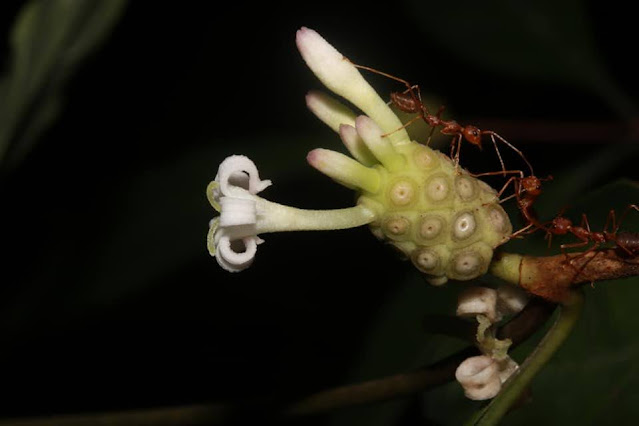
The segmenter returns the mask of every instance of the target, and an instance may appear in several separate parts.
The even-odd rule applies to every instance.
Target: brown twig
[[[639,256],[629,257],[618,250],[610,249],[605,249],[582,253],[573,253],[544,257],[524,256],[506,253],[502,253],[495,258],[491,267],[491,273],[513,284],[519,285],[531,293],[552,302],[560,303],[570,296],[571,290],[580,285],[590,283],[639,275]]]

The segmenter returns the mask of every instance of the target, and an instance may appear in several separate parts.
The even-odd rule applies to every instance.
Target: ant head
[[[468,142],[481,148],[481,130],[474,126],[470,125],[463,128],[462,132],[464,137]]]
[[[541,195],[541,180],[535,176],[527,176],[521,179],[521,183],[523,190],[532,195]]]
[[[565,234],[569,231],[568,230],[572,225],[572,224],[571,220],[566,218],[562,216],[558,216],[553,219],[552,224],[553,229],[554,229],[556,234],[560,235]]]

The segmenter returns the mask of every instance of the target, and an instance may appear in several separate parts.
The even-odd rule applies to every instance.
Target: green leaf
[[[620,114],[630,118],[636,109],[632,101],[616,85],[601,62],[583,2],[579,0],[557,2],[550,0],[523,3],[504,0],[488,2],[480,2],[469,0],[454,2],[423,2],[414,0],[412,4],[413,13],[409,14],[417,19],[415,23],[435,41],[455,52],[473,66],[525,79],[551,81],[579,87],[599,94]]]
[[[125,4],[125,0],[32,0],[25,5],[18,15],[10,35],[10,44],[12,55],[8,68],[8,74],[4,76],[0,88],[2,99],[0,106],[0,161],[5,157],[11,145],[15,144],[19,153],[14,159],[14,163],[21,159],[32,145],[38,135],[55,120],[60,109],[62,88],[79,62],[102,42],[119,17]],[[17,129],[26,129],[23,134]]]
[[[392,283],[394,290],[385,300],[384,304],[370,326],[370,330],[361,350],[359,360],[346,381],[350,383],[374,379],[407,371],[437,361],[466,346],[466,342],[456,339],[439,335],[429,335],[424,332],[423,323],[425,316],[435,314],[450,315],[455,309],[460,284],[456,283],[443,287],[430,286],[417,271],[413,271],[411,265],[407,265],[409,272]],[[374,425],[394,425],[407,408],[407,398],[373,405],[343,410],[333,415],[329,424],[335,426],[359,424]]]

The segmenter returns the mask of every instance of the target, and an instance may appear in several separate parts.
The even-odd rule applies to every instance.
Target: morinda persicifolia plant
[[[209,252],[226,271],[239,272],[252,265],[264,234],[277,231],[336,230],[368,225],[375,237],[395,247],[424,275],[430,284],[440,286],[450,280],[469,281],[490,272],[506,283],[500,288],[470,287],[460,293],[456,315],[472,330],[471,341],[476,350],[454,360],[453,374],[467,397],[476,400],[491,400],[470,422],[474,424],[492,424],[500,419],[519,398],[534,376],[561,344],[578,318],[583,299],[576,284],[637,273],[622,266],[611,273],[609,265],[622,263],[613,252],[595,258],[586,254],[566,262],[568,255],[539,258],[495,251],[509,239],[513,230],[509,217],[501,206],[497,191],[462,168],[448,156],[410,138],[402,123],[387,103],[365,80],[356,66],[313,30],[303,27],[297,34],[297,46],[308,67],[329,90],[360,110],[358,114],[340,101],[324,93],[311,91],[306,98],[308,108],[341,138],[350,156],[322,148],[311,151],[306,158],[309,164],[338,183],[357,192],[356,206],[333,210],[304,210],[275,203],[262,197],[272,181],[261,179],[256,165],[246,156],[234,155],[221,162],[215,179],[207,187],[207,197],[219,215],[211,221],[207,240]],[[558,318],[539,345],[520,366],[508,354],[510,348],[524,340],[548,318],[526,314],[539,309],[540,304],[561,306]],[[407,393],[396,381],[386,387],[391,391],[370,398],[370,402]],[[348,400],[330,393],[319,396],[333,401],[318,405],[323,408],[349,404]],[[298,414],[315,410],[312,401],[289,411]],[[427,379],[422,385],[408,390],[416,392],[437,384]],[[575,277],[575,267],[583,274]],[[358,392],[358,387],[346,391]]]

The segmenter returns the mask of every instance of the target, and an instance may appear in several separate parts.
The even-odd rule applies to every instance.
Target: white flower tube
[[[221,267],[230,272],[238,272],[250,267],[257,252],[257,246],[264,241],[257,236],[261,233],[300,230],[323,230],[342,229],[360,226],[372,222],[376,217],[373,211],[362,205],[349,208],[332,210],[303,210],[271,202],[256,195],[272,183],[268,180],[261,180],[256,166],[251,160],[244,156],[234,155],[226,159],[220,164],[216,178],[207,188],[207,196],[212,206],[221,214],[210,222],[207,243],[210,254],[215,257]]]

